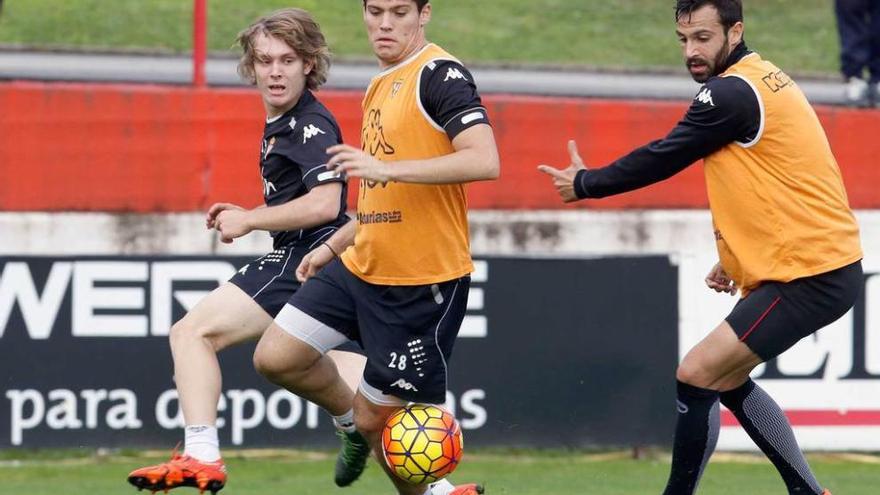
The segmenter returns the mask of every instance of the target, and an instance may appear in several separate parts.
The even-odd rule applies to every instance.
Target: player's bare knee
[[[266,347],[258,345],[253,357],[254,368],[267,379],[274,383],[283,383],[287,385],[298,377],[307,376],[314,363],[307,362],[292,356],[277,353]]]
[[[172,349],[177,349],[181,348],[194,338],[197,338],[194,328],[186,323],[185,319],[177,322],[172,326],[169,332],[169,339]]]
[[[169,339],[172,349],[181,349],[194,343],[208,346],[215,351],[219,351],[222,347],[221,343],[217,338],[217,333],[211,328],[207,326],[195,326],[187,323],[185,319],[174,324],[171,328],[169,334]]]
[[[704,388],[711,388],[715,379],[710,370],[700,364],[697,360],[686,358],[679,365],[676,372],[676,379],[680,382],[697,387]]]
[[[253,363],[255,370],[271,382],[277,383],[280,377],[284,375],[288,370],[289,364],[284,362],[276,355],[265,350],[262,346],[258,346],[253,356]]]

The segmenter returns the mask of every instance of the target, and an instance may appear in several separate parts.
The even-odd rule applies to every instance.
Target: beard
[[[697,82],[702,84],[712,77],[716,76],[721,72],[721,68],[725,67],[728,58],[730,54],[730,49],[725,35],[724,45],[715,55],[711,61],[700,57],[691,57],[686,60],[686,65],[693,79]]]

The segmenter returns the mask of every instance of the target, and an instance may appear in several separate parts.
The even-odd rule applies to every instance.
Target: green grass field
[[[643,495],[662,492],[668,469],[668,456],[654,455],[645,460],[631,460],[628,452],[593,453],[531,452],[481,452],[469,454],[452,479],[478,481],[486,484],[488,495],[582,495],[586,493],[604,495]],[[135,492],[124,480],[128,472],[147,463],[162,461],[162,457],[100,456],[74,456],[56,452],[18,454],[8,451],[0,454],[0,495],[86,495]],[[390,486],[375,464],[370,464],[362,479],[348,489],[338,489],[331,482],[333,455],[323,452],[269,451],[226,452],[226,458],[230,472],[230,481],[222,493],[238,495],[327,495],[348,493],[357,495],[390,494]],[[717,454],[707,469],[700,490],[700,495],[777,495],[786,491],[771,464],[757,456]],[[880,457],[860,456],[822,455],[809,458],[814,470],[825,485],[839,495],[875,495],[880,484]],[[181,488],[174,493],[198,493],[189,488]]]
[[[629,70],[650,68],[665,69],[672,67],[682,71],[672,16],[673,0],[527,0],[436,0],[428,36],[468,62],[569,65]],[[176,52],[189,51],[192,0],[7,0],[0,23],[0,43],[44,47],[162,50]],[[754,0],[746,2],[746,39],[752,47],[791,73],[837,73],[838,39],[830,0]],[[321,24],[335,53],[344,58],[370,58],[362,26],[360,3],[356,0],[249,0],[209,0],[209,49],[219,52],[229,51],[237,32],[256,17],[277,8],[294,4],[313,12]]]

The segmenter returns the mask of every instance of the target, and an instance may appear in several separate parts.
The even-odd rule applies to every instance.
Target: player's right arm
[[[305,255],[296,271],[297,278],[300,282],[304,282],[345,250],[348,246],[353,245],[356,231],[356,221],[349,221],[343,226],[327,240]]]
[[[335,125],[323,115],[309,114],[299,119],[291,136],[278,141],[275,148],[285,155],[294,166],[299,167],[303,185],[308,189],[307,193],[281,204],[245,210],[238,207],[222,209],[213,220],[214,227],[220,232],[222,241],[227,243],[254,230],[277,231],[292,231],[314,227],[334,221],[339,215],[342,208],[342,195],[345,178],[338,173],[329,172],[326,165],[329,159],[325,148],[339,141]],[[306,134],[305,129],[315,129],[314,134]]]
[[[666,137],[636,149],[607,166],[599,168],[589,168],[577,170],[568,188],[573,188],[576,199],[599,198],[635,190],[671,177],[695,162],[734,142],[748,142],[758,135],[763,118],[757,95],[748,83],[737,77],[712,78],[703,86],[685,116]],[[551,171],[549,166],[543,165],[538,169],[552,176],[557,187],[564,200],[569,200],[557,183],[563,173],[567,175],[573,170],[568,169]]]
[[[332,182],[312,188],[307,194],[280,205],[263,207],[247,211],[243,219],[252,230],[281,231],[295,230],[312,227],[333,221],[339,215],[342,187],[341,182]]]
[[[216,228],[216,217],[222,212],[228,210],[245,210],[241,207],[231,203],[214,203],[208,210],[206,214],[206,229],[212,229]]]
[[[398,160],[391,164],[380,160],[350,145],[337,145],[327,151],[333,156],[328,165],[332,169],[337,169],[352,176],[383,183],[392,182],[427,184],[454,184],[497,179],[500,172],[500,159],[493,131],[472,76],[466,68],[455,60],[446,60],[424,66],[420,78],[419,104],[427,116],[438,129],[442,129],[450,140],[454,151],[446,155],[415,160]]]
[[[209,210],[206,224],[209,229],[213,228],[219,231],[221,242],[228,243],[255,230],[276,231],[297,230],[327,223],[335,219],[339,215],[342,187],[340,183],[334,182],[314,188],[306,194],[281,205],[269,207],[263,206],[249,210],[227,203],[219,203],[212,206]]]

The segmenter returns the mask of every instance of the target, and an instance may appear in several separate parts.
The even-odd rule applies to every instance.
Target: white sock
[[[354,422],[353,413],[353,409],[351,409],[342,415],[338,416],[333,416],[333,420],[334,424],[337,429],[346,433],[354,433],[356,429]]]
[[[446,495],[452,492],[456,488],[450,482],[445,479],[440,480],[431,484],[428,490],[424,495]]]
[[[185,427],[185,441],[184,454],[205,462],[212,462],[220,459],[218,432],[216,427],[205,425],[190,425]]]

